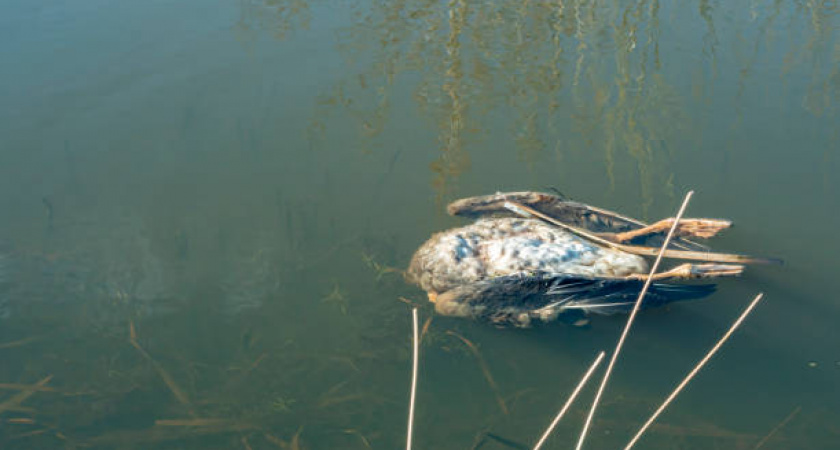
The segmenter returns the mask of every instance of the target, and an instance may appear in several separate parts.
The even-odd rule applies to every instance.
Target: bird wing
[[[484,314],[502,310],[521,313],[550,309],[562,312],[575,310],[604,315],[630,312],[644,284],[640,280],[602,278],[552,273],[533,273],[497,277],[458,287],[446,293],[446,300],[458,302]],[[716,289],[714,284],[699,284],[685,285],[662,283],[652,283],[642,305],[643,308],[657,307],[676,301],[701,298],[709,295]]]
[[[639,229],[645,227],[646,223],[617,213],[578,202],[567,200],[555,195],[538,192],[525,191],[503,193],[459,199],[449,204],[446,209],[450,215],[474,218],[489,216],[506,217],[515,215],[504,206],[507,201],[525,205],[568,225],[594,232],[621,233]],[[708,251],[707,246],[676,236],[672,241],[671,246],[687,250]],[[662,244],[662,236],[653,235],[639,243],[654,246]]]

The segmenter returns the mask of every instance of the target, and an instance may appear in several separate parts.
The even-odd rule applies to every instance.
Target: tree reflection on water
[[[351,3],[355,20],[341,31],[338,45],[348,61],[348,75],[321,99],[310,130],[314,136],[327,128],[327,118],[338,106],[357,122],[362,147],[371,152],[388,123],[389,105],[402,75],[411,86],[418,109],[436,128],[439,154],[431,166],[433,187],[441,199],[454,192],[453,184],[470,167],[471,153],[479,152],[479,142],[497,126],[489,113],[503,110],[505,133],[513,137],[518,156],[528,165],[577,151],[601,153],[606,174],[615,189],[618,158],[633,160],[646,213],[654,200],[654,186],[671,186],[672,171],[669,162],[677,151],[701,151],[702,125],[722,105],[713,103],[716,90],[723,90],[734,75],[737,79],[732,128],[739,127],[745,113],[743,96],[750,87],[756,68],[770,66],[782,80],[794,71],[810,80],[807,93],[773,92],[783,101],[799,104],[816,117],[835,117],[840,80],[840,44],[835,40],[836,8],[828,2],[752,1],[748,8],[707,0],[688,5],[664,5],[656,0],[616,1],[489,0],[480,2],[453,1],[379,1]],[[242,26],[262,28],[281,38],[309,23],[313,9],[325,7],[323,2],[245,0]],[[733,43],[735,61],[722,64],[720,59],[731,57],[729,48],[721,48],[721,39]],[[722,31],[715,22],[726,21]]]

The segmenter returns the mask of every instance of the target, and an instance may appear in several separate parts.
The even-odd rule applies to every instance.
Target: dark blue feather
[[[539,316],[541,311],[551,311],[561,314],[572,314],[577,315],[581,313],[606,315],[630,312],[643,286],[643,280],[613,279],[551,273],[524,274],[492,278],[453,289],[445,294],[445,300],[462,304],[475,311],[475,316],[488,319],[496,323],[511,322],[515,324],[522,321],[522,315]],[[715,284],[684,285],[680,284],[652,283],[642,304],[643,309],[662,306],[672,302],[706,297],[715,291]]]

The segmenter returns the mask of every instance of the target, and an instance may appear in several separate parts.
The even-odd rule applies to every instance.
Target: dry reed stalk
[[[12,424],[25,424],[29,425],[31,424],[35,424],[35,420],[31,418],[27,418],[20,417],[16,418],[10,418],[6,420],[7,423]]]
[[[413,360],[410,398],[407,429],[407,438],[406,449],[411,450],[412,446],[413,426],[415,406],[417,380],[418,366],[419,341],[418,330],[418,310],[416,307],[412,309],[413,333]]]
[[[659,256],[661,250],[654,247],[647,247],[621,244],[606,239],[588,231],[569,225],[527,206],[514,202],[506,202],[505,207],[511,211],[522,216],[534,216],[595,243],[628,253],[644,256]],[[697,251],[675,250],[665,249],[664,256],[668,258],[717,262],[769,264],[781,264],[780,260],[769,258],[760,258],[744,255]],[[679,217],[672,224],[670,233],[675,232],[675,226],[679,224]]]
[[[265,432],[264,431],[263,435],[266,440],[279,448],[284,449],[288,449],[288,443],[282,439],[275,436],[269,433]]]
[[[478,450],[483,446],[486,441],[486,437],[487,429],[486,429],[477,433],[474,437],[473,444],[469,450]]]
[[[8,342],[0,344],[0,349],[12,348],[28,344],[29,343],[37,341],[42,339],[42,337],[30,337],[22,339],[16,341]]]
[[[421,330],[419,339],[421,344],[425,336],[428,331],[431,324],[434,316],[429,316],[425,322]]]
[[[37,392],[37,388],[45,386],[54,376],[50,375],[33,385],[36,389],[23,391],[11,397],[2,403],[0,403],[0,413],[19,407],[21,403]]]
[[[750,313],[762,298],[764,294],[760,293],[755,298],[721,338],[680,383],[648,420],[640,429],[627,445],[624,450],[631,449],[647,429],[693,378],[699,371],[714,355],[730,337]]]
[[[12,383],[0,383],[0,390],[10,390],[27,391],[50,392],[55,392],[57,389],[45,386],[31,385]]]
[[[573,391],[568,399],[542,436],[532,450],[539,450],[547,439],[553,430],[565,414],[602,360],[606,353],[602,350]]]
[[[248,367],[244,369],[238,374],[234,377],[231,377],[224,385],[220,390],[226,390],[236,386],[244,380],[268,357],[268,353],[263,353],[251,363]]]
[[[44,429],[40,429],[27,432],[24,433],[11,436],[11,439],[19,439],[34,436],[40,435],[53,430],[53,428],[42,428]]]
[[[779,423],[753,447],[753,450],[759,449],[767,442],[782,428],[789,422],[800,412],[802,408],[801,406],[797,406],[788,416]]]
[[[346,434],[353,435],[357,436],[366,449],[371,450],[373,449],[368,439],[359,431],[355,429],[343,429],[342,432]]]
[[[538,391],[536,388],[524,388],[526,389],[521,389],[509,395],[504,397],[503,399],[506,405],[511,405],[515,404],[523,397]]]
[[[610,360],[601,383],[597,391],[577,444],[576,450],[581,450],[599,402],[627,336],[652,281],[653,277],[657,270],[665,252],[670,242],[679,221],[686,209],[690,200],[693,195],[693,191],[689,191],[686,195],[682,204],[652,266],[647,279],[646,279],[627,321],[623,331],[618,341]]]
[[[399,299],[398,300],[412,307],[413,308],[418,307],[418,303],[417,303],[410,299],[401,296],[397,298]]]
[[[163,419],[155,420],[155,426],[170,427],[213,427],[234,425],[237,423],[229,419],[211,418],[194,418],[190,419]]]
[[[130,341],[131,345],[149,362],[170,390],[179,402],[185,406],[186,406],[191,415],[194,415],[192,405],[184,391],[180,389],[180,388],[168,372],[139,344],[135,327],[133,321],[129,322]]]
[[[349,380],[344,380],[335,384],[326,391],[319,396],[319,401],[323,401],[333,396],[345,386],[349,383]]]
[[[302,433],[303,429],[303,426],[300,426],[297,431],[293,436],[289,444],[290,450],[301,450],[301,441],[300,437]]]
[[[481,355],[476,345],[461,335],[449,329],[446,333],[456,337],[462,341],[466,345],[476,358],[486,380],[493,391],[500,408],[505,415],[509,415],[509,411],[503,398],[500,393],[500,390],[490,372],[486,362]]]

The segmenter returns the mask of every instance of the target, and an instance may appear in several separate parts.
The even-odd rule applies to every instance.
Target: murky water
[[[688,215],[731,218],[737,226],[713,242],[715,249],[785,258],[784,267],[755,267],[705,300],[642,314],[635,325],[594,425],[588,448],[620,447],[759,290],[767,294],[763,304],[643,440],[644,448],[837,448],[840,436],[840,283],[836,274],[840,217],[840,11],[833,1],[412,1],[250,0],[115,2],[37,2],[14,0],[0,6],[0,447],[5,448],[311,448],[398,448],[403,445],[410,373],[410,309],[400,298],[422,305],[421,324],[431,320],[422,343],[415,448],[455,449],[530,448],[599,349],[612,349],[624,318],[598,318],[582,329],[559,324],[521,332],[434,316],[422,293],[399,276],[413,252],[431,233],[464,222],[445,215],[444,204],[456,198],[501,190],[558,189],[569,197],[650,220],[672,215],[686,190],[697,190]],[[590,387],[548,444],[555,448],[572,448],[594,390]],[[476,345],[478,357],[460,337]]]

